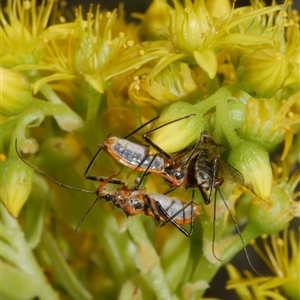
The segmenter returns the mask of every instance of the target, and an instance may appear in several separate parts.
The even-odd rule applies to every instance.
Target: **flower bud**
[[[261,145],[268,151],[270,151],[277,147],[283,140],[285,130],[283,124],[287,124],[288,120],[287,113],[288,109],[284,109],[285,104],[281,104],[279,100],[276,96],[270,99],[259,99],[251,97],[247,100],[245,107],[245,114],[242,122],[239,127],[237,131],[240,137],[248,141],[252,141],[257,143]]]
[[[0,164],[1,172],[1,177],[0,190],[1,200],[4,205],[7,209],[11,216],[16,218],[19,214],[22,207],[27,200],[31,190],[33,179],[33,170],[26,165],[19,159],[15,159],[13,160],[6,160]]]
[[[170,39],[174,46],[179,50],[186,52],[192,53],[192,52],[200,49],[203,44],[207,39],[207,35],[213,31],[212,26],[212,22],[210,16],[207,11],[203,0],[197,0],[193,3],[189,0],[184,1],[186,7],[184,9],[177,0],[173,0],[175,9],[170,8],[170,26],[169,24]]]
[[[176,152],[185,148],[200,137],[200,133],[204,130],[204,124],[201,114],[200,116],[195,107],[191,104],[184,102],[178,102],[171,105],[164,110],[158,120],[152,128],[157,128],[157,127],[172,121],[176,121],[174,122],[163,127],[153,132],[152,141],[156,144],[166,152],[168,153],[172,153]],[[190,116],[186,118],[177,121],[176,120],[186,116]]]
[[[260,200],[256,198],[252,201],[249,207],[249,226],[255,228],[259,235],[264,234],[271,235],[279,232],[286,228],[293,217],[293,202],[291,201],[291,197],[287,190],[280,186],[276,186],[272,192],[270,201],[265,202]]]
[[[284,54],[274,49],[261,49],[253,52],[249,55],[242,58],[240,65],[237,72],[239,82],[243,90],[250,94],[252,96],[258,98],[269,98],[274,96],[274,95],[283,85],[287,76],[288,67],[288,63],[286,59]]]
[[[253,142],[243,142],[232,150],[229,155],[228,162],[238,170],[240,171],[244,178],[245,184],[250,189],[260,198],[267,201],[270,197],[272,184],[272,172],[270,164],[268,152],[261,146]]]
[[[81,146],[74,137],[70,135],[66,135],[65,137],[52,137],[45,140],[40,149],[40,156],[38,159],[38,164],[49,171],[55,171],[60,169],[70,163],[80,154],[81,150]]]
[[[1,102],[0,100],[1,115],[8,116],[14,116],[19,114],[25,110],[32,100],[32,94],[30,82],[27,79],[27,78],[20,73],[4,68],[0,68],[1,80],[2,87],[1,88]]]
[[[144,15],[143,21],[141,25],[139,33],[143,41],[144,40],[168,40],[168,34],[167,27],[169,23],[169,17],[170,17],[167,5],[166,5],[160,0],[154,0],[150,5]]]

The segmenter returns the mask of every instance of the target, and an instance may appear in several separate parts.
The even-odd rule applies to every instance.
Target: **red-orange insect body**
[[[110,178],[107,178],[97,189],[96,193],[99,199],[104,199],[108,202],[111,202],[115,207],[120,209],[128,216],[132,216],[140,214],[149,216],[155,219],[158,224],[162,226],[169,222],[171,222],[181,231],[189,237],[192,233],[192,225],[195,217],[200,214],[200,207],[193,203],[189,205],[175,198],[155,193],[146,193],[146,189],[129,188],[125,185],[113,191],[108,191],[103,188],[109,182]],[[178,225],[191,224],[190,233]]]
[[[209,204],[211,200],[212,189],[216,188],[222,185],[224,178],[230,181],[243,184],[243,177],[237,170],[221,159],[220,155],[224,150],[224,146],[215,143],[213,139],[208,135],[206,131],[203,131],[199,140],[195,143],[183,150],[171,156],[161,152],[154,155],[150,155],[148,147],[133,143],[125,139],[121,139],[116,137],[109,137],[101,147],[120,163],[132,169],[156,174],[164,178],[172,189],[182,187],[186,189],[193,188],[199,188],[205,203]],[[148,139],[152,146],[159,148],[153,143]]]

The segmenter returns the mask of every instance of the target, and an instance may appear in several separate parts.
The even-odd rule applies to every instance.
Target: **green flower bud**
[[[1,172],[1,177],[0,190],[1,200],[4,205],[13,218],[17,218],[19,214],[22,207],[27,200],[31,190],[33,179],[33,170],[27,166],[19,159],[13,160],[6,160],[0,164]]]
[[[250,189],[260,198],[266,200],[270,198],[272,183],[272,170],[270,164],[268,152],[261,146],[255,143],[251,142],[243,142],[231,151],[228,160],[228,162],[238,170],[240,171],[244,178],[245,184]]]
[[[166,152],[169,153],[173,153],[183,149],[189,145],[200,137],[200,133],[204,130],[204,122],[202,118],[197,111],[193,105],[185,102],[178,102],[171,105],[164,110],[158,120],[153,127],[154,128],[162,125],[172,121],[176,121],[153,132],[152,139],[155,144],[156,144]],[[189,115],[191,115],[184,119],[177,121],[175,120],[184,117]]]
[[[248,141],[252,141],[257,143],[261,145],[268,151],[272,150],[281,143],[284,137],[284,133],[286,129],[284,128],[284,124],[288,124],[288,115],[287,117],[288,108],[284,109],[286,105],[281,105],[280,101],[275,97],[268,99],[260,99],[249,97],[245,106],[245,114],[242,122],[239,127],[237,131],[240,137]]]
[[[293,204],[291,200],[291,196],[287,190],[280,186],[277,186],[272,192],[271,196],[269,201],[262,201],[256,198],[252,201],[249,207],[249,221],[248,225],[253,228],[253,230],[257,231],[259,235],[264,234],[271,235],[279,232],[286,228],[293,217]]]
[[[174,44],[175,48],[184,52],[192,53],[192,52],[200,49],[207,39],[207,35],[213,31],[211,18],[206,9],[205,5],[204,0],[197,0],[193,3],[189,0],[185,1],[185,5],[184,9],[177,0],[173,0],[175,9],[170,8],[170,22],[169,26],[170,38],[171,42]]]
[[[274,96],[274,95],[283,85],[287,76],[288,67],[288,63],[286,58],[284,54],[274,49],[264,49],[260,50],[256,50],[249,55],[242,58],[240,65],[237,72],[239,82],[243,90],[250,94],[252,96],[258,98],[269,98]]]
[[[70,135],[66,135],[65,137],[52,137],[45,140],[40,149],[40,156],[38,159],[38,163],[41,167],[45,168],[49,171],[55,171],[60,169],[72,162],[81,152],[81,146],[74,137]]]
[[[11,117],[9,116],[14,116],[19,114],[25,110],[32,100],[32,94],[30,82],[27,79],[27,78],[20,73],[4,68],[0,68],[1,80],[1,99],[0,103],[1,115]]]
[[[140,28],[139,34],[143,40],[168,40],[168,33],[167,28],[169,23],[169,19],[170,15],[169,14],[168,7],[160,0],[154,0],[150,5],[145,13],[143,17],[143,21]]]

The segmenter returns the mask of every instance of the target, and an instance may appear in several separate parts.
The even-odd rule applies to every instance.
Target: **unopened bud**
[[[32,92],[30,83],[25,76],[18,72],[14,71],[4,68],[0,68],[1,84],[1,99],[0,103],[1,115],[6,116],[14,116],[19,114],[25,110],[32,100]]]
[[[160,126],[169,122],[174,121],[174,122],[163,127],[155,131],[152,136],[152,141],[156,144],[166,152],[168,153],[172,153],[176,152],[185,148],[196,140],[200,137],[200,133],[204,130],[204,123],[201,115],[197,111],[193,105],[185,102],[178,102],[171,105],[163,111],[157,122],[155,123],[154,128]],[[176,121],[176,120],[181,118],[186,116],[186,118]]]
[[[22,207],[27,200],[31,190],[33,178],[33,170],[27,166],[19,159],[15,159],[13,160],[6,160],[0,164],[1,172],[1,177],[0,190],[1,200],[4,205],[8,211],[13,217],[17,218],[19,214]]]
[[[262,50],[257,50],[242,59],[237,73],[241,87],[245,91],[255,98],[271,98],[283,85],[287,76],[288,67],[288,63],[286,58],[284,54],[274,49],[260,49]]]
[[[243,142],[232,150],[229,155],[228,162],[238,170],[240,171],[244,178],[245,184],[250,189],[260,198],[267,201],[270,197],[273,177],[271,168],[269,158],[268,152],[261,146],[253,142]]]

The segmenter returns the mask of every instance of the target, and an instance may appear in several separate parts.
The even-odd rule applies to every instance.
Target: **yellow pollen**
[[[0,153],[0,162],[2,162],[6,160],[6,155],[2,153]]]
[[[138,76],[134,76],[134,78],[132,78],[136,81],[140,79],[139,78]]]
[[[141,56],[145,54],[145,51],[144,50],[140,50],[139,53]]]
[[[130,47],[134,45],[134,41],[133,40],[129,40],[128,42],[127,40],[127,45]]]
[[[112,44],[112,40],[108,40],[106,41],[107,45],[111,45]]]
[[[119,35],[120,38],[124,38],[125,37],[125,33],[124,32],[120,32]]]
[[[284,246],[284,241],[280,238],[278,238],[276,242],[277,242],[277,245],[281,247]]]
[[[31,2],[29,1],[25,1],[24,0],[23,5],[24,10],[29,10],[31,7]]]
[[[95,36],[92,40],[92,41],[95,45],[97,41],[97,38]]]
[[[59,19],[61,23],[65,23],[66,22],[66,18],[62,16],[60,16]]]
[[[67,5],[67,1],[62,1],[64,0],[60,1],[60,6],[62,7],[66,7]]]
[[[186,7],[184,10],[187,14],[190,13],[190,7]]]
[[[110,18],[112,14],[109,10],[106,14],[106,18]]]
[[[290,19],[292,20],[289,20],[289,25],[292,26],[295,24],[294,20]]]
[[[294,113],[290,111],[289,113],[288,111],[288,117],[291,118],[292,118],[296,115]]]

